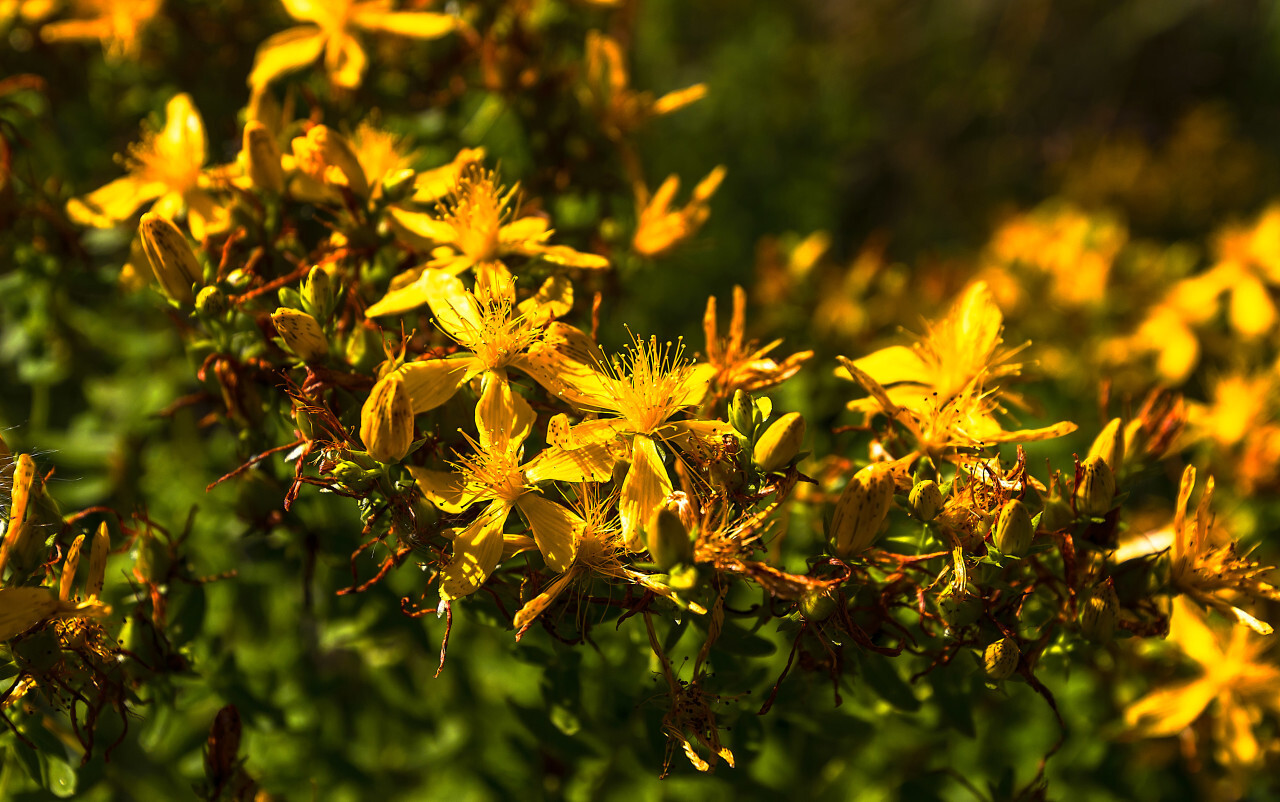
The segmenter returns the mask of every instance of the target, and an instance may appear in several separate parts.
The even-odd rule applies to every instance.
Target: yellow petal
[[[303,68],[316,60],[324,50],[327,37],[320,28],[308,25],[291,28],[273,35],[259,46],[248,81],[250,87],[259,92],[269,83],[283,74]]]
[[[617,458],[610,448],[610,443],[605,442],[568,449],[552,446],[542,451],[524,467],[525,476],[530,483],[550,480],[581,483],[589,481],[604,482],[610,478]]]
[[[1153,738],[1176,735],[1192,723],[1218,694],[1219,686],[1202,678],[1170,687],[1155,690],[1131,705],[1125,712],[1126,724],[1142,737]]]
[[[333,83],[337,86],[349,89],[353,89],[359,86],[364,72],[367,66],[367,55],[358,41],[352,36],[343,31],[332,34],[325,46],[325,67]]]
[[[549,236],[548,222],[545,218],[536,216],[527,216],[516,220],[501,227],[499,231],[499,241],[504,250],[521,246],[540,243]]]
[[[462,512],[477,500],[476,494],[470,492],[462,475],[452,472],[434,470],[408,465],[407,467],[425,498],[442,511],[452,514],[457,514]]]
[[[478,346],[483,335],[484,324],[479,301],[463,284],[457,276],[438,270],[426,270],[419,281],[425,292],[429,305],[438,325],[450,336],[471,347]]]
[[[510,509],[505,502],[495,501],[471,524],[453,539],[453,556],[448,565],[442,570],[440,596],[445,599],[457,599],[475,592],[497,566],[503,551],[502,529]]]
[[[533,256],[553,264],[584,269],[606,269],[611,265],[605,257],[595,254],[581,252],[566,246],[559,246],[533,245],[522,248],[516,248],[517,252]]]
[[[397,207],[392,207],[389,212],[398,233],[406,233],[411,236],[401,238],[408,240],[411,245],[421,250],[429,250],[438,245],[452,243],[457,240],[457,233],[453,225],[445,221],[438,219],[427,213],[411,211]]]
[[[624,542],[631,551],[639,551],[645,548],[642,528],[672,489],[672,485],[653,441],[645,435],[636,435],[633,442],[632,461],[623,484],[619,506],[622,521]]]
[[[474,360],[464,359],[435,359],[414,362],[404,365],[397,370],[408,392],[414,416],[435,408],[446,402],[457,392]]]
[[[1243,278],[1230,289],[1229,315],[1232,327],[1239,333],[1248,337],[1256,337],[1266,333],[1275,326],[1277,315],[1277,310],[1267,290],[1257,278],[1251,275]]]
[[[668,93],[657,99],[652,105],[652,113],[656,115],[665,115],[691,104],[705,97],[707,93],[707,88],[705,84],[695,84],[695,85]]]
[[[163,195],[167,188],[163,182],[144,182],[132,176],[126,176],[109,183],[81,198],[70,199],[67,204],[67,211],[72,220],[82,225],[104,228],[109,228],[128,218],[142,205]]]
[[[205,131],[202,119],[190,96],[183,92],[171,98],[166,107],[166,123],[154,142],[157,154],[176,164],[189,165],[196,169],[205,163],[206,152]]]
[[[568,572],[560,575],[543,591],[527,602],[514,616],[513,623],[517,633],[518,640],[525,629],[535,621],[569,586],[577,572]]]
[[[854,362],[859,368],[883,386],[905,382],[927,385],[931,382],[932,375],[914,349],[899,345],[884,348]],[[852,379],[847,370],[837,369],[837,375],[847,379]]]
[[[893,402],[883,385],[864,371],[853,362],[842,356],[836,357],[847,373],[869,393],[879,405],[881,410],[886,414],[892,416],[898,412],[898,405]],[[850,404],[851,410],[854,405]]]
[[[535,295],[520,303],[517,308],[519,313],[532,320],[540,322],[563,316],[571,310],[574,300],[572,284],[566,277],[557,275],[548,278]]]
[[[535,493],[526,493],[517,500],[516,504],[528,519],[534,539],[548,566],[554,571],[561,573],[567,570],[575,558],[578,540],[586,523],[568,508],[545,499]]]
[[[0,589],[0,641],[7,641],[46,620],[53,618],[94,616],[99,617],[110,613],[111,608],[95,600],[79,603],[61,600],[51,589],[42,587],[12,587]]]
[[[458,27],[459,20],[449,15],[426,12],[389,12],[371,9],[365,10],[358,6],[353,11],[353,20],[354,24],[365,29],[422,39],[435,39],[450,33]]]
[[[230,215],[228,210],[217,203],[211,194],[201,189],[195,189],[184,193],[183,197],[188,211],[188,225],[195,240],[202,241],[207,235],[220,233],[226,230],[230,223]]]
[[[488,372],[484,378],[484,387],[475,412],[475,417],[482,450],[512,453],[522,444],[529,434],[536,416],[528,402],[520,395],[513,391],[505,375],[498,372]]]

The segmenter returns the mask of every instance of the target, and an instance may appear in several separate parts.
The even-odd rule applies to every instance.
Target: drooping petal
[[[352,23],[365,29],[421,39],[436,39],[453,31],[459,26],[459,20],[449,15],[427,12],[390,12],[370,7],[375,4],[361,4],[352,9]]]
[[[528,482],[559,481],[580,483],[590,481],[603,482],[609,479],[618,460],[608,442],[593,444],[571,449],[552,447],[543,450],[523,468]]]
[[[572,308],[574,301],[572,284],[566,277],[557,275],[548,277],[535,295],[519,303],[517,308],[519,313],[532,320],[541,323],[567,314]]]
[[[653,441],[645,435],[636,435],[633,442],[632,461],[622,487],[619,508],[622,521],[624,542],[630,551],[641,551],[644,547],[642,529],[653,512],[672,490],[672,485]]]
[[[248,81],[255,93],[261,92],[270,82],[284,74],[306,67],[320,57],[325,48],[327,37],[319,27],[304,25],[282,31],[269,37],[258,49]]]
[[[543,498],[535,493],[525,493],[515,503],[528,519],[535,541],[549,568],[559,573],[566,571],[573,562],[576,555],[578,541],[585,526],[584,520],[567,508]]]
[[[411,465],[407,467],[425,498],[442,511],[451,514],[459,514],[479,499],[474,491],[468,487],[464,476],[458,473],[428,469]]]
[[[332,34],[325,46],[325,66],[332,82],[337,86],[348,89],[354,89],[360,85],[367,63],[367,56],[363,48],[356,38],[343,31]]]
[[[510,508],[506,502],[493,501],[479,517],[453,539],[453,557],[442,572],[440,593],[443,599],[457,599],[474,593],[498,565],[504,546],[502,530]]]
[[[435,408],[445,403],[453,396],[464,381],[475,360],[465,359],[439,359],[418,361],[404,365],[397,370],[408,392],[414,416]]]
[[[476,408],[475,416],[481,450],[513,453],[527,438],[536,416],[528,402],[520,395],[513,391],[505,375],[498,371],[491,371],[484,376],[484,388]]]
[[[104,228],[109,228],[128,218],[142,205],[163,195],[167,188],[163,182],[145,182],[133,176],[126,176],[109,183],[81,198],[74,198],[67,202],[67,211],[72,220],[82,225]]]

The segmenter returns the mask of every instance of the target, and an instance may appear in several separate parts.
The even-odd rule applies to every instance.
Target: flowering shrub
[[[1202,793],[1238,797],[1261,785],[1275,750],[1274,576],[1265,494],[1277,486],[1277,211],[1211,233],[1206,257],[1136,238],[1118,213],[1061,198],[1005,217],[967,258],[902,267],[872,235],[846,269],[824,233],[762,241],[755,274],[702,295],[692,271],[735,172],[707,162],[686,194],[676,173],[659,182],[644,138],[717,96],[702,83],[659,94],[632,85],[635,4],[606,2],[403,3],[290,0],[235,27],[215,7],[170,3],[15,4],[9,39],[54,60],[81,38],[101,39],[106,66],[144,70],[190,40],[180,24],[204,17],[243,70],[176,85],[141,75],[150,116],[99,185],[64,172],[70,141],[26,150],[55,115],[60,91],[34,68],[0,82],[7,269],[2,340],[26,393],[0,447],[5,519],[0,555],[4,786],[23,793],[171,795],[185,784],[207,800],[369,796],[399,787],[437,795],[478,777],[511,795],[530,771],[547,795],[591,796],[628,772],[675,778],[736,773],[775,790],[787,784],[786,760],[817,762],[815,795],[859,786],[840,741],[892,732],[902,747],[885,787],[905,783],[917,730],[1014,727],[1006,703],[1043,718],[1003,778],[944,757],[920,758],[939,785],[991,780],[993,798],[1040,798],[1075,767],[1101,765],[1082,751],[1098,738],[1188,774]],[[498,708],[534,736],[513,745],[486,741],[482,711]],[[777,719],[821,736],[789,758],[762,728]],[[75,409],[100,440],[114,425],[121,441],[81,458]],[[111,465],[103,482],[60,485],[93,462]],[[681,311],[705,306],[702,337],[684,338]],[[670,309],[638,308],[647,292]]]

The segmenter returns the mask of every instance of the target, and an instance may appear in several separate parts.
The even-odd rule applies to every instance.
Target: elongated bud
[[[744,437],[751,439],[754,433],[754,423],[753,419],[754,405],[751,395],[742,389],[737,389],[729,405],[729,423]]]
[[[754,448],[753,455],[756,464],[766,473],[780,470],[791,462],[799,452],[805,433],[806,425],[803,417],[797,412],[791,412],[778,419],[761,435]]]
[[[1114,634],[1119,606],[1118,598],[1111,579],[1107,579],[1103,584],[1095,588],[1093,593],[1087,597],[1081,607],[1079,620],[1081,632],[1091,641],[1104,644],[1110,642]]]
[[[645,531],[648,549],[655,563],[661,572],[669,572],[678,565],[692,563],[693,550],[689,532],[682,521],[678,512],[664,505],[656,510],[651,518]]]
[[[61,523],[61,516],[54,501],[45,492],[42,478],[37,475],[35,463],[29,454],[19,454],[14,469],[9,521],[0,550],[0,576],[7,566],[16,582],[20,582],[37,570],[44,561],[48,548],[48,539],[57,532],[55,526]]]
[[[318,318],[326,318],[331,314],[336,292],[333,279],[327,271],[318,266],[312,268],[308,275],[301,285],[301,298],[305,311]]]
[[[1115,481],[1113,471],[1100,456],[1092,456],[1082,466],[1080,479],[1076,488],[1076,510],[1082,514],[1100,518],[1110,512],[1115,493]]]
[[[323,125],[316,125],[309,130],[306,135],[292,140],[292,146],[299,168],[313,178],[329,185],[349,187],[353,193],[362,198],[368,198],[370,191],[368,181],[351,145],[344,137]]]
[[[95,532],[91,549],[89,573],[86,586],[87,597],[92,599],[101,595],[105,582],[106,565],[110,551],[110,538],[107,523],[103,520]]]
[[[398,374],[389,374],[376,384],[362,408],[361,421],[361,437],[370,456],[379,462],[388,463],[398,462],[407,454],[412,444],[414,425],[412,408],[408,392]]]
[[[1017,668],[1020,657],[1020,650],[1016,643],[1010,638],[1003,638],[985,647],[983,658],[983,671],[990,680],[1004,680],[1013,674]]]
[[[276,195],[282,194],[284,187],[284,175],[280,151],[266,126],[257,120],[251,120],[245,126],[243,140],[243,150],[246,161],[245,168],[248,176],[255,187],[265,192]]]
[[[832,521],[831,530],[835,553],[842,559],[847,559],[860,553],[871,546],[888,513],[895,484],[884,466],[872,465],[861,470],[852,477],[837,501]]]
[[[913,515],[918,519],[925,522],[932,521],[941,510],[944,504],[943,496],[939,487],[934,480],[923,480],[914,485],[909,496],[909,504]]]
[[[192,306],[196,300],[192,287],[203,283],[202,272],[193,250],[180,230],[168,219],[153,213],[147,213],[142,216],[139,226],[139,233],[142,244],[153,271],[165,294],[174,301],[185,306]]]
[[[272,321],[283,342],[292,352],[305,361],[311,361],[326,356],[329,349],[329,344],[318,322],[311,315],[292,309],[282,308],[271,314]]]
[[[1086,458],[1098,457],[1102,458],[1112,470],[1113,474],[1122,467],[1125,454],[1125,432],[1120,418],[1113,418],[1093,441]]]
[[[823,621],[830,617],[836,608],[836,602],[827,591],[811,588],[803,593],[800,602],[800,610],[805,619],[817,622]]]
[[[80,535],[74,541],[68,552],[64,561],[59,583],[59,600],[66,601],[71,598],[71,591],[79,564],[82,546],[85,539],[85,535]]]
[[[145,531],[134,555],[134,574],[141,581],[152,585],[164,583],[169,577],[172,565],[172,561],[169,546],[160,536]]]
[[[997,518],[994,539],[996,546],[1002,554],[1018,557],[1023,556],[1031,546],[1034,530],[1031,517],[1024,503],[1017,499],[1010,499],[1002,507]]]

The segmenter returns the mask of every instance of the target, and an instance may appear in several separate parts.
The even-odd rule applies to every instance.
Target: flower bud
[[[264,124],[256,120],[251,120],[245,126],[243,138],[243,151],[246,161],[245,170],[253,185],[260,190],[276,195],[282,194],[284,187],[284,175],[280,152],[274,139]]]
[[[804,592],[800,600],[800,612],[806,620],[821,622],[830,617],[836,608],[836,602],[827,591],[810,588]]]
[[[407,168],[388,173],[382,180],[382,195],[390,203],[396,203],[406,200],[415,190],[414,186],[416,175],[414,170]]]
[[[674,566],[668,576],[666,584],[677,591],[690,591],[697,587],[700,580],[699,570],[695,566],[686,563]]]
[[[689,564],[693,561],[693,549],[689,533],[677,512],[663,505],[655,511],[645,530],[649,552],[661,572],[670,572],[676,565]]]
[[[0,550],[0,576],[8,566],[15,584],[20,583],[38,569],[43,563],[48,551],[48,539],[57,533],[54,525],[62,522],[55,502],[45,494],[42,478],[37,475],[34,461],[28,454],[20,454],[15,464],[10,508],[10,518]]]
[[[746,391],[739,388],[735,392],[729,406],[729,423],[744,437],[751,439],[754,433],[754,404],[751,395]]]
[[[193,250],[180,230],[168,219],[153,213],[147,213],[142,216],[139,226],[139,233],[142,244],[153,271],[166,296],[184,306],[194,305],[195,299],[192,287],[203,283],[203,274]]]
[[[160,537],[150,533],[144,533],[139,542],[135,557],[134,573],[140,581],[151,584],[157,584],[165,582],[171,572],[172,564],[172,559],[168,545]]]
[[[389,374],[376,384],[362,408],[361,419],[361,437],[370,456],[379,462],[386,463],[398,462],[406,456],[413,442],[414,420],[409,394],[398,374]]]
[[[915,484],[909,495],[909,505],[914,516],[918,519],[925,522],[932,521],[941,510],[944,504],[944,500],[940,488],[934,480],[924,480]]]
[[[1105,516],[1112,508],[1112,503],[1115,493],[1115,481],[1113,472],[1101,456],[1092,456],[1082,466],[1080,478],[1076,488],[1076,508],[1079,513],[1095,517]]]
[[[1006,679],[1014,673],[1017,668],[1020,657],[1020,649],[1012,638],[1003,638],[985,647],[983,658],[983,670],[989,679],[998,681]]]
[[[1031,517],[1024,503],[1017,499],[1011,499],[1002,506],[997,518],[994,537],[995,544],[1001,553],[1010,556],[1019,557],[1025,554],[1030,547],[1034,533]]]
[[[799,452],[805,433],[805,421],[799,412],[791,412],[776,420],[761,436],[754,447],[753,456],[756,463],[766,473],[780,470],[791,462]]]
[[[1113,474],[1122,466],[1125,454],[1125,434],[1120,418],[1113,418],[1093,441],[1086,458],[1098,457],[1102,458],[1112,470]]]
[[[331,313],[336,293],[333,279],[327,271],[318,266],[312,268],[307,277],[303,280],[300,293],[303,309],[313,316],[321,319],[328,318]]]
[[[281,308],[271,315],[272,322],[285,345],[296,355],[305,361],[311,361],[327,355],[329,348],[328,342],[319,324],[311,315],[290,308]]]
[[[59,582],[59,600],[66,601],[71,598],[71,591],[80,560],[81,549],[85,539],[85,535],[80,535],[75,539],[64,560]]]
[[[1086,598],[1081,606],[1079,621],[1081,632],[1091,641],[1104,644],[1110,642],[1114,633],[1119,607],[1119,601],[1112,582],[1109,578]]]
[[[1062,498],[1055,495],[1045,500],[1043,513],[1040,520],[1040,529],[1045,532],[1054,532],[1063,530],[1069,527],[1074,519],[1070,507]]]
[[[957,629],[974,624],[982,615],[984,608],[983,600],[977,596],[948,593],[939,597],[938,603],[940,611],[944,620],[950,628]]]
[[[872,465],[861,470],[852,477],[837,501],[830,531],[836,555],[843,559],[859,554],[872,545],[888,513],[894,490],[894,483],[888,471],[882,465]]]
[[[87,597],[92,598],[100,596],[105,583],[105,576],[107,560],[110,552],[110,539],[107,523],[103,520],[95,532],[91,549],[89,573],[86,585]]]
[[[196,297],[195,306],[197,312],[203,316],[213,318],[219,317],[225,314],[230,307],[229,298],[217,287],[213,285],[202,288]]]
[[[334,186],[346,186],[357,196],[367,198],[370,192],[368,181],[351,145],[344,137],[323,125],[315,125],[305,135],[292,140],[292,148],[300,170],[316,180]]]

